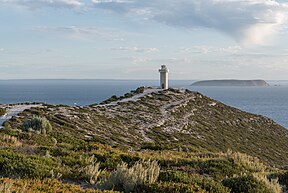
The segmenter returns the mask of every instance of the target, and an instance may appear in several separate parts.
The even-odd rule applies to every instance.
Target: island
[[[261,87],[265,86],[269,86],[269,85],[266,81],[262,80],[241,80],[231,79],[228,79],[224,80],[210,80],[198,81],[192,84],[191,86],[261,86]]]

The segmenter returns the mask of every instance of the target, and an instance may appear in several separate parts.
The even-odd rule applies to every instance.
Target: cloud
[[[85,4],[81,1],[83,0],[0,0],[0,4],[10,4],[23,6],[27,7],[31,9],[35,9],[47,7],[58,8],[79,8]]]
[[[127,36],[137,36],[141,34],[127,32],[118,30],[117,29],[88,26],[65,26],[55,27],[43,26],[39,26],[32,29],[35,31],[46,33],[57,34],[66,38],[68,38],[78,40],[90,40],[96,38],[103,38],[108,40],[117,41],[124,41]]]
[[[187,48],[182,48],[178,50],[181,52],[196,53],[207,54],[212,53],[221,54],[233,54],[237,53],[243,49],[239,46],[233,46],[223,47],[219,47],[203,45],[201,46],[195,46]]]
[[[288,10],[288,3],[282,3],[272,0],[176,0],[124,0],[91,0],[97,8],[107,9],[120,14],[142,17],[146,19],[164,23],[168,25],[192,29],[195,28],[211,28],[225,33],[232,37],[238,42],[244,45],[260,45],[265,44],[287,24]]]
[[[117,48],[112,48],[112,50],[117,51],[130,51],[142,53],[143,52],[153,52],[160,51],[156,48],[145,48],[131,47],[133,48],[127,47],[121,47]]]
[[[192,64],[193,62],[193,60],[189,58],[185,57],[186,58],[156,58],[138,57],[121,57],[119,58],[114,58],[114,60],[118,61],[122,61],[137,64],[172,64]]]
[[[48,7],[58,9],[63,8],[72,9],[81,12],[91,11],[91,3],[94,7],[112,11],[123,15],[141,18],[147,20],[151,20],[166,24],[171,26],[192,29],[207,28],[217,30],[229,35],[242,45],[263,45],[269,43],[278,32],[282,30],[287,30],[288,8],[288,3],[278,2],[275,0],[176,0],[89,0],[0,0],[0,4],[9,4],[23,6],[33,10]]]

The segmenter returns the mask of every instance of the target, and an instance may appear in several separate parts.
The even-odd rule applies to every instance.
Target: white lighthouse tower
[[[169,71],[167,67],[165,66],[167,65],[161,65],[161,69],[159,69],[160,75],[160,87],[163,89],[168,89],[168,73]]]

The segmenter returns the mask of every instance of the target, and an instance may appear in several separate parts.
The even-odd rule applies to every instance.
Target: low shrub
[[[282,188],[278,182],[278,178],[273,178],[269,180],[267,177],[268,176],[264,173],[253,173],[253,176],[260,182],[264,183],[266,187],[270,190],[275,193],[280,193],[282,192]]]
[[[272,190],[268,188],[267,188],[265,184],[261,181],[257,180],[253,175],[246,175],[248,176],[244,176],[233,178],[223,180],[223,185],[231,189],[231,193],[272,193],[276,193]]]
[[[100,105],[108,104],[112,102],[114,102],[120,99],[115,95],[112,96],[104,101],[101,102]]]
[[[161,193],[200,193],[208,193],[209,191],[204,190],[200,187],[196,185],[185,184],[181,183],[167,182],[160,182],[160,183],[148,185],[145,186],[141,192],[148,193],[154,192]]]
[[[202,176],[194,174],[189,174],[184,172],[178,171],[174,171],[170,170],[172,171],[164,171],[160,172],[159,179],[160,181],[165,182],[182,183],[191,185],[193,187],[199,187],[204,190],[208,191],[210,193],[229,193],[229,189],[218,182],[216,182],[210,179],[208,179]]]
[[[103,154],[102,155],[97,153],[94,154],[97,159],[97,160],[101,162],[101,166],[104,168],[107,168],[109,170],[114,170],[118,165],[122,163],[122,160],[120,156],[114,153],[108,152]]]
[[[101,189],[106,189],[110,190],[114,188],[119,191],[130,192],[139,192],[141,187],[145,184],[152,184],[156,182],[158,178],[160,170],[160,168],[157,162],[158,161],[149,161],[151,160],[146,161],[142,160],[135,163],[132,167],[128,168],[128,166],[126,163],[122,163],[122,164],[118,166],[116,170],[112,172],[108,179],[101,183],[99,185]]]
[[[0,192],[7,193],[27,193],[38,192],[36,193],[45,192],[50,192],[81,193],[112,193],[115,191],[106,191],[87,189],[83,189],[78,185],[64,183],[56,179],[46,179],[42,180],[28,179],[14,179],[0,178]]]
[[[235,175],[239,175],[244,171],[243,168],[240,167],[240,165],[236,164],[233,160],[229,159],[219,159],[215,160],[211,159],[201,163],[200,166],[204,173],[211,175],[215,180],[220,181],[225,178],[228,177],[232,177]]]
[[[113,102],[127,98],[130,98],[138,94],[140,94],[144,92],[145,91],[145,87],[143,86],[141,87],[140,87],[135,90],[133,90],[129,93],[127,93],[122,96],[117,97],[116,95],[111,96],[111,97],[104,101],[99,104],[101,105],[108,104],[112,102]]]
[[[25,120],[22,126],[23,130],[27,131],[31,131],[39,133],[45,134],[51,131],[52,129],[52,127],[49,121],[44,117],[36,116],[34,116]]]
[[[145,142],[141,145],[141,149],[156,150],[161,150],[164,148],[160,146],[155,144],[156,143],[150,142]]]
[[[279,174],[278,179],[279,177],[279,183],[287,187],[288,187],[288,171],[282,174]]]
[[[61,168],[49,158],[46,158],[38,156],[28,156],[11,152],[6,150],[0,150],[0,172],[1,176],[13,177],[30,178],[34,178],[42,179],[46,177],[51,177],[50,172],[52,170],[53,170],[57,173],[65,173],[64,168]]]
[[[143,85],[142,87],[138,87],[135,91],[134,94],[139,94],[144,93],[145,89],[145,88]]]
[[[0,108],[0,116],[2,116],[6,114],[6,109],[2,108]]]

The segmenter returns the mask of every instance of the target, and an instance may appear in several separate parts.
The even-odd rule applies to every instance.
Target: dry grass
[[[99,176],[99,175],[104,171],[100,170],[100,163],[98,162],[97,161],[94,156],[92,156],[86,159],[86,161],[87,165],[83,168],[80,169],[80,171],[84,173],[84,174],[87,178],[88,179],[90,184],[94,184],[96,183]]]
[[[18,146],[22,144],[20,141],[18,141],[17,137],[5,134],[0,134],[0,144],[11,145]]]
[[[254,173],[253,176],[259,181],[264,183],[266,187],[274,193],[280,193],[282,192],[282,188],[280,184],[278,183],[278,179],[272,179],[270,180],[268,179],[266,174],[264,173]]]
[[[230,150],[229,149],[226,153],[226,154],[228,158],[232,158],[234,161],[240,165],[244,166],[248,171],[255,172],[263,172],[267,171],[267,166],[264,165],[258,158],[250,156],[249,155],[238,152],[233,152]]]
[[[158,178],[160,170],[160,166],[158,165],[157,161],[152,161],[148,160],[148,161],[141,160],[137,162],[131,167],[129,169],[128,166],[125,162],[120,165],[118,165],[117,170],[111,173],[111,174],[107,180],[101,184],[99,185],[103,189],[111,189],[115,188],[117,190],[127,192],[135,192],[142,185],[147,184],[151,184],[156,182]]]

